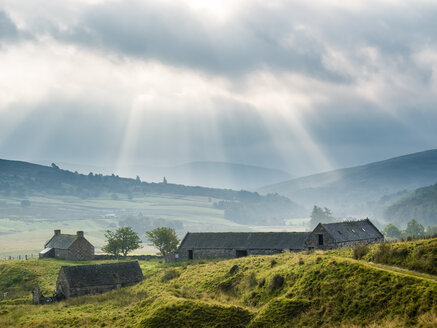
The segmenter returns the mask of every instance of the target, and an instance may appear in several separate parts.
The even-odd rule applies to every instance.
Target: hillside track
[[[358,263],[365,266],[392,273],[399,275],[410,277],[418,279],[425,280],[430,282],[437,283],[437,276],[420,272],[410,270],[398,267],[382,264],[349,258],[337,256],[333,256],[339,260],[344,260],[355,263]]]

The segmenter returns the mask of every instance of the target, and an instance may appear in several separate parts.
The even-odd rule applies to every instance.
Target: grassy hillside
[[[6,276],[0,273],[0,291],[4,291],[5,279],[10,288],[18,288],[22,293],[0,302],[0,327],[7,327],[172,327],[361,327],[365,326],[374,327],[435,327],[437,323],[437,282],[435,278],[426,279],[414,274],[402,274],[334,254],[315,252],[294,254],[287,253],[273,256],[252,256],[238,259],[217,261],[201,261],[169,265],[157,262],[141,262],[146,279],[138,285],[105,294],[78,298],[50,305],[38,306],[28,304],[30,296],[25,300],[23,294],[30,284],[42,283],[44,290],[53,289],[57,270],[64,261],[42,260],[3,263],[0,270],[8,270]],[[238,264],[238,272],[231,274],[229,269]],[[27,281],[24,276],[23,271],[27,272]]]
[[[276,192],[286,196],[302,204],[309,206],[316,204],[330,207],[337,213],[341,212],[345,215],[351,215],[372,216],[372,214],[382,214],[382,210],[400,197],[408,190],[413,190],[437,182],[437,149],[407,155],[365,165],[332,171],[295,179],[261,188],[260,191],[266,193]]]
[[[337,254],[342,256],[358,258],[366,261],[384,264],[434,275],[437,275],[437,238],[431,238],[429,239],[424,239],[408,241],[374,244],[369,246],[359,247],[355,249],[342,249],[328,252],[331,254]]]
[[[385,219],[390,222],[396,222],[405,224],[413,218],[424,224],[426,226],[431,225],[435,225],[437,221],[437,184],[434,185],[418,189],[408,194],[387,208],[384,213]]]

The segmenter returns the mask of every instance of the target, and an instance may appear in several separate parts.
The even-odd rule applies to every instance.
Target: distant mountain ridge
[[[163,169],[163,172],[167,172],[165,176],[176,183],[205,186],[219,188],[244,189],[249,190],[258,188],[264,185],[280,182],[292,178],[290,174],[282,170],[250,165],[222,162],[211,162],[199,161],[176,166],[167,169]]]
[[[436,183],[437,179],[437,149],[433,149],[397,157],[364,165],[321,173],[263,187],[257,190],[263,193],[270,193],[274,192],[291,198],[298,202],[310,206],[317,204],[330,207],[335,210],[344,211],[350,214],[372,215],[388,202],[397,199],[403,192]]]
[[[59,168],[56,164],[45,166],[25,162],[0,159],[0,197],[24,199],[29,196],[44,195],[48,197],[65,196],[72,196],[78,199],[94,199],[104,197],[117,201],[121,195],[131,200],[142,197],[148,194],[167,194],[185,196],[198,196],[210,198],[209,207],[214,208],[213,199],[220,202],[220,206],[216,205],[216,209],[224,210],[224,218],[243,224],[251,224],[264,225],[268,222],[282,225],[285,219],[301,216],[304,211],[302,207],[285,197],[277,195],[261,196],[257,193],[243,190],[238,191],[229,189],[212,188],[177,184],[164,181],[160,183],[150,183],[141,181],[139,177],[135,179],[122,178],[114,174],[108,175],[90,173],[86,175]]]

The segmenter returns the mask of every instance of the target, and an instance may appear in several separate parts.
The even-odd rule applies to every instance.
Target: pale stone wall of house
[[[88,242],[85,238],[77,238],[76,240],[70,248],[71,254],[72,259],[77,260],[90,260],[94,258],[94,246]]]

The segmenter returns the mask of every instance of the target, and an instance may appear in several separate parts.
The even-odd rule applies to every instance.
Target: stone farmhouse
[[[138,261],[125,262],[91,265],[67,266],[62,266],[59,273],[56,285],[56,294],[66,298],[103,293],[115,289],[119,289],[123,287],[137,284],[143,280],[143,275],[140,267]]]
[[[373,225],[369,219],[357,221],[349,221],[334,223],[319,223],[316,227],[310,234],[307,239],[305,244],[307,249],[320,249],[324,250],[355,246],[360,245],[364,245],[381,242],[384,240],[383,234]]]
[[[350,221],[326,224],[320,223],[317,226],[312,232],[227,232],[213,233],[209,232],[201,233],[187,233],[181,243],[175,255],[176,260],[198,259],[205,258],[230,258],[241,257],[249,255],[267,255],[285,252],[296,252],[304,250],[321,249],[325,250],[330,249],[375,243],[383,241],[384,237],[380,231],[371,223],[369,219],[358,221]]]
[[[84,236],[84,231],[77,231],[77,235],[65,234],[61,234],[61,230],[54,230],[54,234],[52,238],[44,244],[44,248],[39,254],[39,258],[54,258],[70,260],[90,260],[94,258],[94,247]]]
[[[177,253],[175,255],[178,260],[196,259],[205,258],[230,258],[241,257],[249,255],[267,255],[279,253],[286,251],[296,252],[305,249],[305,241],[309,234],[306,232],[222,232],[214,233],[208,232],[206,233],[187,233],[182,241]]]

